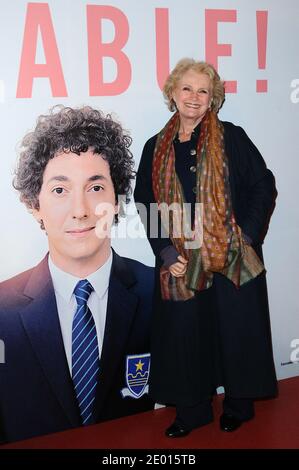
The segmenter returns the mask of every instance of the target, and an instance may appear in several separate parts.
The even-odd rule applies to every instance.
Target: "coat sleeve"
[[[228,154],[228,158],[233,160],[230,163],[230,170],[232,170],[232,176],[230,173],[230,179],[234,194],[232,194],[234,208],[236,213],[237,221],[245,235],[249,237],[254,245],[262,243],[268,228],[270,218],[274,209],[277,192],[275,184],[275,179],[272,173],[267,167],[265,161],[256,147],[241,127],[235,126],[229,123]]]
[[[156,203],[152,187],[152,163],[156,140],[157,136],[154,136],[145,143],[136,177],[136,184],[134,194],[135,203],[146,232],[148,239],[155,256],[161,258],[164,262],[162,250],[168,247],[173,246],[171,241],[168,235],[163,228],[160,216],[158,212]]]

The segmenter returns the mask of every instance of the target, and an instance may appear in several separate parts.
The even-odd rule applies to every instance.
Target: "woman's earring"
[[[42,219],[39,220],[41,230],[45,230],[45,228],[44,223]]]

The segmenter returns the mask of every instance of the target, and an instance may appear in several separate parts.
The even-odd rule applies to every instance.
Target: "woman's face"
[[[181,118],[190,119],[199,122],[201,121],[210,105],[212,98],[212,90],[210,77],[205,74],[196,72],[191,69],[184,74],[182,76],[173,92],[172,97],[175,102]]]

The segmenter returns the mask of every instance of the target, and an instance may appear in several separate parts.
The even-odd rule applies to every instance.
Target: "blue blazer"
[[[0,338],[5,344],[5,362],[0,364],[0,441],[8,442],[77,427],[81,425],[81,420],[63,344],[54,291],[46,257],[36,267],[0,284]],[[109,287],[106,323],[93,421],[98,422],[136,413],[153,408],[153,404],[146,393],[136,396],[130,392],[124,398],[120,391],[127,387],[127,357],[149,353],[149,339],[154,277],[153,269],[131,259],[123,258],[114,253]]]

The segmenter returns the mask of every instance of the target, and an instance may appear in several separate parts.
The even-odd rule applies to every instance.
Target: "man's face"
[[[108,205],[113,215],[117,212],[114,188],[110,173],[109,164],[99,155],[89,150],[79,155],[72,153],[62,153],[56,156],[48,162],[43,175],[43,181],[39,197],[39,210],[33,210],[35,218],[43,221],[48,236],[49,250],[53,260],[65,269],[75,262],[90,264],[94,260],[101,259],[101,252],[108,253],[110,248],[110,239],[108,235],[114,217],[110,217],[108,229],[105,236],[100,237],[96,235],[95,227],[100,218],[95,214],[97,209],[97,215],[101,214],[101,204],[106,210]],[[102,231],[97,228],[97,234]]]

